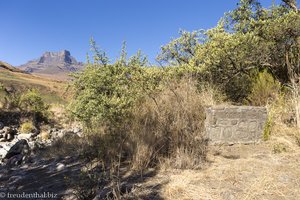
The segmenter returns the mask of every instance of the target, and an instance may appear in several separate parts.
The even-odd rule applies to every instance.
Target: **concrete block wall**
[[[206,133],[209,140],[211,144],[232,144],[241,143],[245,144],[250,143],[256,143],[262,140],[263,132],[264,128],[267,118],[267,111],[265,107],[239,106],[220,106],[216,107],[210,107],[206,109],[206,119],[205,123]]]

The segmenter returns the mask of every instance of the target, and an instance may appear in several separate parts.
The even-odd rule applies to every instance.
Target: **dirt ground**
[[[204,166],[202,170],[176,170],[162,171],[158,172],[156,176],[149,179],[141,185],[133,190],[136,194],[143,193],[156,189],[157,191],[155,199],[178,200],[248,200],[252,200],[256,199],[263,200],[296,200],[300,199],[300,148],[288,138],[280,137],[274,137],[272,140],[258,144],[247,145],[217,146],[210,147],[208,158],[208,163]]]
[[[300,200],[300,147],[290,137],[284,136],[274,137],[269,141],[258,144],[244,145],[220,146],[209,146],[208,161],[201,170],[155,170],[147,172],[144,177],[133,177],[126,179],[125,188],[123,192],[123,199],[174,200],[242,200]],[[42,162],[19,168],[4,169],[0,170],[0,190],[23,191],[28,192],[39,191],[37,192],[50,191],[59,194],[59,199],[74,199],[74,195],[70,198],[64,195],[69,193],[64,180],[64,176],[79,173],[81,166],[75,159],[69,158],[58,161],[54,160],[49,160],[44,163]],[[58,162],[65,164],[66,168],[61,171],[54,170]],[[129,192],[124,191],[128,189],[127,185],[131,185]]]

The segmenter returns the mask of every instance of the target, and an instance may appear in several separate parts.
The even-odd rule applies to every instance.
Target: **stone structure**
[[[222,107],[210,107],[206,109],[206,122],[205,120],[206,133],[209,139],[210,143],[215,144],[230,144],[241,143],[245,144],[250,143],[254,143],[258,142],[262,139],[264,127],[267,117],[267,112],[266,108],[262,107],[240,106],[226,106]]]

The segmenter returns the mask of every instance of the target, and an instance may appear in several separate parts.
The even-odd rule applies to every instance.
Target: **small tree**
[[[99,51],[93,39],[91,43],[94,54],[94,63],[88,63],[84,71],[76,75],[73,83],[73,87],[75,91],[74,99],[69,106],[70,112],[79,120],[83,122],[88,126],[91,126],[93,122],[100,123],[98,122],[113,124],[116,126],[128,116],[133,105],[138,100],[140,95],[142,95],[141,88],[144,84],[140,84],[143,79],[144,70],[142,65],[148,62],[147,61],[140,51],[134,56],[132,56],[127,62],[125,44],[124,42],[120,58],[113,64],[107,64],[108,59],[104,51]]]

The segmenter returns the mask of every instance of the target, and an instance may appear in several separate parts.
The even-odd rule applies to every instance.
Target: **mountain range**
[[[18,68],[26,72],[31,74],[35,74],[61,80],[68,79],[70,73],[82,70],[84,66],[83,62],[78,62],[71,54],[69,50],[62,50],[64,51],[54,52],[45,52],[43,55],[36,59],[29,61],[25,64],[18,66]]]

